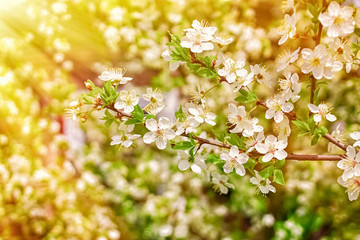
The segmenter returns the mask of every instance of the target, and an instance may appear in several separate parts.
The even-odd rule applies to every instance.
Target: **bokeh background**
[[[169,40],[168,31],[182,36],[182,29],[189,27],[194,19],[205,19],[220,30],[234,37],[234,42],[228,47],[234,56],[245,57],[249,63],[273,63],[279,51],[276,28],[283,17],[281,0],[86,0],[0,0],[0,239],[126,239],[200,239],[360,239],[360,201],[349,202],[344,189],[335,181],[341,173],[333,162],[290,162],[285,167],[286,186],[277,186],[277,193],[266,197],[257,193],[247,177],[231,176],[231,181],[237,187],[227,195],[218,195],[204,177],[190,172],[180,172],[177,167],[178,160],[173,150],[159,151],[151,146],[142,145],[134,149],[119,149],[110,145],[111,137],[118,130],[114,127],[107,129],[96,114],[83,124],[64,119],[64,108],[85,89],[83,84],[88,78],[101,85],[98,76],[109,67],[127,68],[127,75],[135,78],[126,88],[145,88],[149,86],[159,88],[168,95],[168,113],[174,112],[177,106],[177,98],[186,90],[205,83],[181,69],[175,72],[169,72],[168,64],[161,56]],[[349,113],[359,112],[359,76],[355,72],[343,79],[339,78],[334,84],[324,85],[321,95],[330,99],[344,123],[353,130],[358,130],[359,115]],[[310,148],[298,140],[293,148],[299,151],[324,152],[327,148],[326,141],[320,143],[320,148]],[[218,109],[222,108],[223,95],[220,91]],[[306,46],[311,44],[305,41],[297,43]]]

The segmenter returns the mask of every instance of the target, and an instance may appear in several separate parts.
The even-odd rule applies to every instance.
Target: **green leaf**
[[[303,134],[304,133],[309,133],[311,130],[309,124],[306,122],[298,120],[295,120],[291,122],[299,129],[299,133]]]
[[[223,162],[218,155],[211,153],[211,155],[210,153],[206,159],[206,163],[217,164],[221,163]]]
[[[216,56],[207,56],[203,57],[200,57],[201,60],[206,64],[208,68],[212,68],[213,65],[213,61],[216,60]]]
[[[176,150],[186,150],[191,148],[195,146],[191,143],[193,142],[187,141],[182,141],[180,142],[175,143],[175,144],[172,148]]]
[[[285,183],[284,177],[282,171],[279,169],[275,169],[274,174],[273,181],[279,184],[284,185]]]
[[[246,139],[246,138],[242,136],[240,137],[236,134],[234,133],[232,133],[224,139],[230,144],[236,146],[240,149],[245,151],[246,150],[245,143],[244,143]]]
[[[156,119],[156,116],[151,114],[148,114],[145,119],[145,120],[150,119]]]
[[[214,133],[215,138],[222,142],[224,142],[224,141],[226,134],[225,132],[220,130],[212,129],[213,135]]]
[[[114,121],[114,119],[109,119],[107,120],[106,120],[104,125],[105,125],[106,128],[109,128],[112,124]]]
[[[312,146],[316,145],[320,139],[321,137],[321,135],[317,134],[316,134],[312,137],[311,144]]]
[[[132,113],[132,117],[142,122],[144,118],[144,113],[140,106],[137,104],[134,108],[133,112]]]
[[[194,63],[188,62],[187,66],[191,72],[198,75],[202,77],[204,77],[212,79],[218,78],[218,75],[216,71],[212,68],[203,67],[202,65],[198,63]]]
[[[192,159],[194,158],[194,151],[196,147],[195,145],[194,147],[193,147],[189,150],[189,154]]]
[[[276,168],[280,168],[284,166],[286,162],[286,160],[284,159],[282,160],[276,160],[275,165]]]
[[[271,175],[272,177],[272,175],[274,171],[274,167],[272,166],[270,166],[266,168],[259,172],[259,175],[265,179],[268,179]]]
[[[132,118],[128,120],[125,122],[125,125],[140,124],[142,124],[142,121],[134,118]]]
[[[256,165],[256,160],[252,158],[249,158],[247,162],[244,164],[243,165],[245,168],[253,170]]]
[[[234,99],[240,103],[251,103],[257,100],[257,98],[255,92],[249,92],[243,89],[240,89],[239,92],[241,95],[240,95]]]
[[[175,116],[180,122],[184,122],[186,119],[186,115],[183,113],[182,106],[180,106],[178,111],[176,113],[175,111]]]
[[[328,129],[324,126],[321,126],[319,129],[319,133],[322,137],[323,136],[328,133]]]

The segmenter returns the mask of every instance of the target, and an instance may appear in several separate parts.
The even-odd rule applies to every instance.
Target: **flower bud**
[[[92,84],[88,82],[85,82],[85,86],[87,90],[88,89],[90,91],[94,90],[93,89]]]
[[[71,108],[75,108],[73,109],[78,108],[82,106],[82,104],[79,100],[75,100],[73,101],[69,104],[70,109]]]

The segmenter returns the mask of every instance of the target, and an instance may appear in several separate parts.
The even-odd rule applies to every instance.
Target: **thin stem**
[[[330,141],[330,142],[334,144],[343,150],[346,151],[347,147],[347,145],[338,140],[329,134],[325,134],[323,137]]]
[[[215,85],[209,89],[204,92],[203,95],[205,95],[212,90],[220,85],[220,83],[219,83]]]

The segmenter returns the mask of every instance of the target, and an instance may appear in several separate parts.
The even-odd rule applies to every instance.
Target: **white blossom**
[[[198,123],[200,123],[200,124],[205,122],[209,124],[214,126],[216,124],[214,120],[216,119],[216,115],[205,108],[199,105],[191,104],[186,104],[187,110]]]
[[[342,124],[338,124],[335,129],[331,134],[331,136],[338,140],[342,142],[346,140],[345,137],[345,132],[340,130]],[[330,142],[329,141],[328,148],[328,152],[333,153],[337,152],[340,149],[336,145]]]
[[[117,69],[112,69],[105,71],[103,71],[99,78],[100,79],[104,81],[111,81],[112,83],[119,84],[125,84],[133,78],[129,77],[124,77],[124,75],[126,72],[126,70],[124,69],[119,68]]]
[[[258,83],[268,85],[266,86],[271,86],[271,75],[265,68],[265,67],[259,65],[259,64],[255,64],[257,65],[250,66],[251,70],[249,76],[249,78],[252,78],[258,82]]]
[[[326,13],[320,13],[319,18],[319,20],[323,26],[327,27],[327,35],[330,37],[337,37],[341,36],[342,37],[347,35],[353,33],[354,29],[355,22],[353,16],[352,18],[353,12],[353,8],[348,6],[342,7],[336,1],[332,1],[329,5]]]
[[[227,36],[223,34],[216,34],[213,39],[212,42],[218,43],[218,44],[223,46],[228,45],[231,43],[232,43],[233,39],[232,37]]]
[[[217,30],[215,27],[208,27],[206,23],[201,23],[197,20],[194,20],[192,24],[192,28],[185,29],[184,31],[186,31],[186,35],[181,41],[181,46],[186,48],[190,48],[190,51],[194,53],[200,53],[206,50],[212,50],[214,47],[212,43],[210,41],[214,39],[214,35]]]
[[[125,134],[123,135],[116,135],[112,137],[112,143],[111,141],[110,145],[116,145],[121,144],[119,145],[123,146],[127,148],[129,147],[133,144],[133,140],[134,140],[142,136],[138,134]]]
[[[223,160],[225,160],[225,163],[223,167],[225,173],[231,173],[235,167],[235,169],[236,173],[241,176],[245,176],[245,169],[243,165],[244,164],[248,161],[249,157],[244,153],[239,153],[239,150],[237,146],[232,146],[229,152],[226,150],[221,152],[220,157]]]
[[[300,47],[291,53],[290,48],[286,48],[279,56],[276,61],[277,67],[277,72],[284,70],[284,69],[292,63],[293,63],[298,59],[299,55]]]
[[[228,120],[231,123],[233,127],[230,131],[232,133],[242,133],[244,137],[248,137],[253,136],[255,132],[259,132],[263,131],[263,127],[259,125],[257,125],[258,121],[257,117],[251,119],[247,117],[247,114],[244,106],[240,106],[236,107],[236,105],[232,103],[228,104],[229,108]]]
[[[134,110],[134,106],[136,106],[137,105],[139,101],[139,97],[137,95],[135,90],[130,90],[129,92],[125,90],[122,90],[120,93],[119,97],[119,101],[117,101],[114,105],[115,108],[119,110],[123,110],[124,112],[129,114],[130,113]]]
[[[294,102],[295,102],[300,98],[299,94],[301,90],[301,85],[299,81],[299,77],[297,73],[290,74],[292,73],[288,72],[284,72],[285,79],[280,79],[279,83],[280,87],[280,88],[283,92],[283,96],[284,96],[286,101],[289,101],[290,99]]]
[[[350,132],[350,137],[355,140],[357,141],[352,145],[355,147],[360,147],[360,133],[359,131],[355,131],[351,133]]]
[[[215,190],[219,190],[221,194],[227,194],[228,192],[228,188],[232,188],[233,189],[235,188],[233,184],[229,183],[228,182],[228,177],[224,175],[222,175],[216,172],[212,172],[211,174],[212,178],[212,182],[214,185]]]
[[[356,151],[354,147],[352,146],[348,146],[347,149],[345,158],[342,158],[337,164],[337,165],[340,169],[344,170],[342,177],[344,181],[355,176],[360,176],[360,153]]]
[[[253,136],[248,138],[246,138],[245,145],[248,149],[247,152],[251,152],[255,149],[257,145],[262,143],[263,140],[265,140],[264,132],[262,131]]]
[[[190,168],[194,173],[201,174],[203,170],[204,172],[206,169],[206,164],[204,160],[196,155],[192,162],[188,161],[190,160],[190,158],[188,150],[184,151],[179,151],[179,158],[181,159],[178,164],[178,166],[179,170],[184,171]]]
[[[323,119],[327,119],[328,121],[332,122],[336,121],[337,117],[332,114],[328,113],[332,110],[326,104],[322,103],[317,106],[313,104],[308,104],[308,109],[309,107],[310,112],[314,113],[314,120],[315,122],[319,122]]]
[[[268,194],[271,190],[271,192],[275,193],[276,191],[275,187],[271,185],[271,181],[268,179],[267,178],[265,182],[265,179],[261,177],[258,173],[258,171],[254,170],[255,174],[255,177],[250,178],[250,182],[255,185],[257,185],[259,189],[263,194]]]
[[[174,62],[170,62],[172,60],[171,55],[171,53],[169,49],[168,49],[164,51],[163,51],[161,55],[164,59],[165,61],[169,61],[169,67],[171,71],[175,71],[180,65],[181,62],[180,61]]]
[[[154,91],[152,88],[147,88],[146,94],[144,94],[142,95],[143,99],[149,102],[149,104],[143,109],[147,112],[155,115],[162,110],[165,106],[164,100],[164,96],[161,94],[160,90],[155,89]]]
[[[258,144],[256,145],[256,149],[259,153],[264,154],[263,158],[262,159],[263,162],[268,162],[275,157],[276,159],[281,160],[285,159],[287,157],[287,153],[284,149],[286,148],[287,144],[287,143],[284,139],[278,140],[274,135],[270,135],[266,138],[264,143]]]
[[[278,42],[279,45],[281,45],[285,42],[286,42],[288,38],[292,38],[295,36],[296,32],[296,12],[295,12],[290,16],[289,14],[285,14],[284,19],[282,24],[278,29],[278,33],[282,36],[280,40]]]
[[[149,144],[155,141],[156,145],[159,149],[165,149],[167,141],[173,139],[176,135],[173,129],[172,128],[173,125],[168,118],[164,117],[161,117],[158,122],[154,119],[150,119],[146,120],[145,125],[148,130],[151,132],[147,132],[143,137],[143,139],[144,143]]]
[[[350,201],[353,201],[357,199],[360,191],[360,177],[357,177],[349,178],[345,182],[341,176],[338,178],[338,183],[343,186],[347,188],[348,197]]]
[[[276,95],[272,98],[268,99],[267,98],[266,105],[268,108],[265,114],[265,118],[268,119],[274,118],[275,123],[280,123],[284,118],[284,113],[288,113],[292,111],[294,107],[292,103],[286,101],[286,97],[283,95]]]
[[[340,71],[343,66],[340,62],[334,61],[329,57],[329,53],[327,51],[325,45],[320,44],[315,47],[314,51],[308,48],[304,48],[301,53],[304,60],[304,62],[301,67],[302,72],[306,74],[312,72],[313,76],[317,79],[321,79],[323,77],[330,79],[334,77],[334,72]]]
[[[181,122],[177,122],[176,125],[176,134],[179,135],[183,134],[183,133],[187,134],[191,133],[196,132],[196,128],[201,124],[199,122],[195,120],[196,119],[192,117],[188,117],[185,121]]]
[[[227,82],[229,83],[233,83],[236,80],[237,76],[242,76],[243,74],[242,70],[245,64],[245,60],[244,59],[238,60],[236,62],[230,58],[228,58],[225,60],[224,67],[218,70],[218,74],[221,76],[225,77]]]

